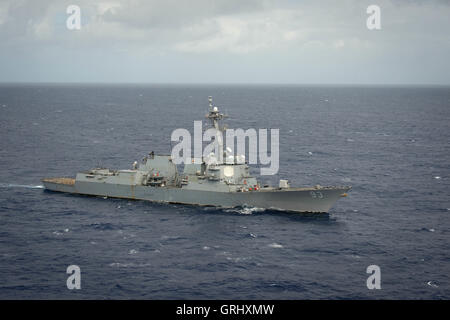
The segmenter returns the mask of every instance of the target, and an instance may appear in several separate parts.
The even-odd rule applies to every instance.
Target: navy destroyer
[[[291,187],[288,180],[280,180],[279,185],[275,187],[267,185],[261,186],[256,178],[250,175],[248,163],[239,156],[235,157],[236,161],[228,161],[221,163],[204,159],[190,163],[185,163],[181,174],[170,155],[157,155],[151,152],[140,163],[134,162],[131,169],[115,170],[104,168],[97,168],[76,174],[75,178],[60,177],[56,178],[46,178],[42,180],[46,190],[76,194],[127,199],[146,200],[154,202],[159,202],[228,208],[245,206],[268,209],[297,212],[326,213],[339,198],[347,196],[350,186],[333,186]],[[210,107],[206,118],[210,120],[213,127],[220,131],[227,130],[218,123],[226,116],[213,104],[210,96]]]

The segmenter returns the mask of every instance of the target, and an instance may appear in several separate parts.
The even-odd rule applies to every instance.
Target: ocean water
[[[450,293],[450,87],[383,87],[152,85],[24,85],[2,84],[0,90],[0,299],[450,299]],[[208,95],[231,116],[226,122],[233,128],[280,128],[280,169],[278,175],[262,178],[275,185],[280,178],[290,178],[292,185],[353,185],[349,196],[338,201],[329,214],[295,214],[249,208],[220,209],[68,195],[45,191],[40,181],[42,177],[71,176],[79,171],[98,166],[126,168],[152,150],[158,153],[170,153],[170,134],[175,127],[193,130],[193,121],[202,119],[207,109]],[[81,270],[81,290],[67,290],[66,267],[77,264]],[[381,290],[369,290],[366,285],[368,265],[379,265],[381,272]]]

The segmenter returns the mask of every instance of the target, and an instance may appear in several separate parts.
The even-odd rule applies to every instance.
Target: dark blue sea
[[[0,299],[450,299],[450,87],[368,87],[205,85],[25,85],[1,84],[0,89]],[[203,120],[210,97],[231,116],[226,122],[233,128],[280,128],[280,170],[277,176],[264,176],[263,180],[276,185],[279,179],[288,178],[293,186],[328,185],[353,185],[349,196],[338,201],[329,214],[297,214],[248,208],[220,209],[68,195],[44,191],[40,178],[71,175],[95,167],[128,168],[152,150],[158,153],[171,153],[170,134],[175,128],[185,128],[193,132],[193,120]],[[68,265],[78,265],[81,270],[81,290],[69,290],[66,285]],[[381,289],[368,290],[366,267],[377,264],[381,271]]]

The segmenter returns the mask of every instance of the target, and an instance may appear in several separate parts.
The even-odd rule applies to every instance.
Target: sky
[[[0,82],[125,83],[201,83],[298,84],[377,84],[450,85],[450,0],[195,0],[68,0],[0,0]],[[381,13],[381,30],[368,30],[366,23],[369,15],[366,11],[369,5],[378,5]],[[81,13],[81,29],[68,30],[66,22],[70,15],[66,12],[69,5],[78,5]]]

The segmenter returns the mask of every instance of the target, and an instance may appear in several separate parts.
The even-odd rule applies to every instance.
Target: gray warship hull
[[[281,189],[277,188],[270,188],[249,192],[222,192],[203,190],[192,190],[175,187],[168,187],[164,188],[129,184],[114,184],[91,181],[78,181],[68,178],[51,178],[42,180],[45,187],[48,190],[75,194],[150,201],[155,202],[171,203],[228,208],[246,206],[268,209],[297,212],[326,213],[340,197],[346,196],[346,192],[351,188],[347,186],[335,187],[313,187]]]

